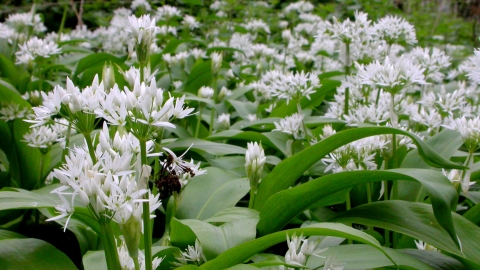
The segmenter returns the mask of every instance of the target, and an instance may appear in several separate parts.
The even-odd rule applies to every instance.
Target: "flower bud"
[[[113,66],[112,66],[111,62],[108,64],[104,64],[102,72],[102,79],[105,89],[108,91],[112,88],[115,83],[115,78]]]
[[[141,236],[142,227],[140,221],[132,215],[131,215],[129,219],[122,225],[120,225],[122,233],[124,237],[125,241],[130,257],[134,258],[138,258],[138,253]]]
[[[258,185],[263,167],[265,163],[266,159],[263,148],[260,143],[260,145],[256,142],[246,144],[248,145],[245,157],[246,161],[245,166],[247,177],[250,182],[250,186],[252,190],[256,190]]]
[[[222,65],[223,59],[223,57],[221,53],[218,53],[214,52],[210,55],[212,62],[212,67],[211,65],[212,73],[213,75],[217,75],[219,72]]]

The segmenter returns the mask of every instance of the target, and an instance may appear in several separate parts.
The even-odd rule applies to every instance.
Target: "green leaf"
[[[245,219],[259,219],[259,213],[255,210],[247,208],[241,207],[230,207],[232,208],[227,208],[222,210],[218,212],[213,216],[204,220],[206,222],[215,223],[221,223],[228,222],[236,220]]]
[[[121,65],[123,64],[125,60],[124,58],[120,58],[110,54],[101,52],[99,53],[93,53],[88,55],[84,57],[79,61],[75,70],[74,77],[78,76],[80,74],[86,70],[95,66],[99,65],[103,66],[105,62],[109,62],[109,61],[116,64]]]
[[[373,247],[366,245],[355,244],[346,245],[331,247],[329,248],[318,256],[310,256],[306,265],[311,269],[317,269],[324,265],[325,260],[329,259],[334,261],[339,265],[345,266],[345,269],[372,269],[384,267],[394,267],[394,264],[386,257]],[[425,270],[433,270],[435,269],[422,261],[393,249],[383,247],[384,251],[389,254],[392,259],[403,269],[403,267],[409,267],[410,269]]]
[[[0,262],[1,268],[7,270],[25,269],[52,270],[50,269],[66,270],[77,269],[70,259],[63,253],[48,243],[38,239],[26,238],[28,239],[10,239],[0,240]]]
[[[396,169],[398,170],[380,171],[365,171],[343,172],[324,176],[310,181],[301,185],[279,192],[269,198],[260,212],[260,221],[257,228],[260,236],[273,232],[282,228],[292,219],[311,205],[320,199],[332,194],[353,186],[366,183],[382,181],[386,179],[393,180],[403,180],[418,181],[424,186],[431,198],[435,216],[439,224],[445,229],[456,244],[456,235],[451,214],[451,210],[457,199],[457,195],[456,191],[447,178],[441,173],[433,170],[415,169]]]
[[[21,238],[27,238],[21,234],[11,231],[3,229],[0,229],[0,240],[10,239]]]
[[[331,80],[322,80],[321,82],[321,86],[319,87],[315,93],[310,96],[310,99],[302,99],[301,103],[301,107],[304,109],[311,108],[315,108],[322,104],[324,100],[326,95],[331,92],[336,91],[337,87],[341,85],[341,81]]]
[[[0,77],[7,78],[11,83],[15,84],[16,81],[18,77],[18,73],[16,69],[14,64],[7,58],[3,55],[0,54]]]
[[[201,154],[206,152],[207,153],[218,156],[232,154],[240,154],[244,155],[246,151],[245,149],[237,146],[211,142],[204,140],[192,138],[188,138],[184,139],[179,139],[164,146],[174,151],[179,151],[188,149],[192,145],[190,150]]]
[[[446,129],[429,139],[425,143],[438,153],[445,159],[450,159],[453,155],[463,143],[463,141],[459,133],[456,131]],[[416,200],[420,191],[420,185],[416,183],[411,183],[399,182],[399,199],[412,201]],[[400,167],[403,168],[432,168],[424,162],[417,149],[415,149],[406,154]]]
[[[235,109],[238,115],[244,119],[247,119],[247,116],[250,114],[255,114],[256,112],[257,107],[254,103],[247,101],[232,100],[228,100],[228,101]]]
[[[27,209],[44,208],[49,207],[54,208],[58,203],[57,199],[48,192],[50,191],[59,186],[60,185],[49,185],[39,190],[31,191],[24,190],[20,189],[14,189],[17,191],[0,191],[0,210],[21,209]],[[47,189],[48,193],[41,193]]]
[[[105,254],[103,250],[99,251],[89,251],[83,256],[82,261],[85,268],[85,269],[92,270],[108,270],[105,257]]]
[[[202,62],[195,65],[192,69],[185,83],[185,91],[196,95],[198,91],[202,86],[209,86],[212,79],[211,60],[207,60],[209,61]]]
[[[207,260],[211,260],[225,251],[247,241],[255,239],[255,233],[256,235],[255,227],[258,220],[256,219],[247,219],[228,222],[218,227],[203,221],[191,219],[183,220],[177,220],[172,220],[171,235],[171,242],[176,246],[178,243],[175,230],[180,227],[180,224],[189,227],[198,239],[201,244]],[[190,245],[194,243],[196,239],[189,239],[189,241],[194,241]]]
[[[182,193],[182,198],[177,209],[176,217],[180,219],[195,219],[204,220],[212,217],[220,211],[235,206],[238,201],[248,193],[250,188],[248,180],[243,178],[239,179],[233,174],[227,171],[212,167],[207,169],[207,173],[196,177],[187,185]]]
[[[456,257],[456,259],[473,269],[480,269],[480,250],[477,245],[480,243],[480,229],[475,225],[456,213],[453,213],[453,220],[458,238],[461,243],[462,248],[462,252],[457,248],[452,240],[436,219],[433,213],[430,205],[423,203],[418,203],[402,201],[382,201],[360,206],[352,209],[334,218],[334,221],[341,222],[350,222],[387,229],[393,231],[398,232],[423,241],[435,247],[450,253]]]
[[[286,235],[292,236],[294,234],[308,236],[334,236],[351,239],[374,247],[387,256],[389,256],[383,249],[379,243],[371,236],[365,233],[339,223],[319,223],[307,228],[299,228],[276,232],[241,244],[224,252],[213,260],[209,261],[201,267],[205,269],[222,269],[236,265],[245,262],[254,255],[263,251],[272,246],[286,241]]]
[[[279,164],[263,179],[259,187],[254,207],[259,211],[263,206],[270,196],[293,185],[298,178],[308,169],[318,161],[334,150],[346,144],[366,137],[384,134],[396,134],[405,135],[411,138],[419,150],[421,156],[427,164],[437,167],[452,168],[461,169],[465,167],[452,162],[444,158],[437,153],[417,136],[402,130],[388,127],[361,127],[363,128],[345,130],[337,133],[323,140],[284,160]]]
[[[435,269],[440,270],[465,270],[469,269],[457,260],[453,258],[436,251],[429,250],[407,249],[400,249],[399,252],[407,254],[414,258],[416,258],[422,261],[431,266]]]
[[[280,150],[266,135],[266,133],[261,133],[253,131],[248,131],[234,130],[230,129],[230,130],[221,131],[210,136],[205,139],[211,141],[222,140],[226,140],[230,139],[241,140],[250,142],[254,141],[261,142],[263,146],[266,146]]]

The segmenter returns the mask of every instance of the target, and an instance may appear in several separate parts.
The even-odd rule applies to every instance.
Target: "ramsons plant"
[[[71,269],[358,269],[402,268],[417,269],[476,269],[480,267],[478,187],[479,167],[477,153],[480,143],[478,51],[458,64],[453,58],[460,46],[419,48],[414,26],[401,17],[391,15],[372,21],[363,11],[356,11],[353,18],[322,17],[319,7],[307,1],[279,5],[260,1],[214,1],[209,5],[189,0],[178,7],[137,0],[114,11],[109,24],[90,29],[81,24],[75,29],[65,29],[67,8],[58,32],[48,32],[34,6],[29,13],[11,14],[0,26],[0,42],[9,48],[0,55],[0,131],[3,138],[0,142],[0,265],[6,269],[30,268]],[[28,234],[31,228],[41,228],[46,224],[60,224],[62,237],[70,230],[80,249],[74,256]]]

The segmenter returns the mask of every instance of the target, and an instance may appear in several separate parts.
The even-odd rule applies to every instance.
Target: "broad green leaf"
[[[10,239],[21,238],[27,238],[21,234],[11,231],[3,229],[0,229],[0,240]]]
[[[7,58],[3,55],[0,54],[0,77],[7,78],[11,83],[15,84],[15,83],[17,79],[17,71],[14,64]]]
[[[250,188],[248,180],[243,178],[239,180],[233,173],[213,167],[209,167],[206,174],[195,177],[183,190],[181,200],[177,207],[176,217],[180,219],[195,219],[204,220],[212,217],[220,211],[227,208],[234,207],[238,201],[248,193]]]
[[[59,185],[51,185],[43,188],[39,190],[31,191],[24,190],[20,189],[15,189],[18,191],[0,191],[0,210],[21,209],[29,209],[55,207],[58,203],[57,198],[49,194],[43,194],[42,191],[46,190],[50,191]]]
[[[450,159],[458,148],[463,144],[463,140],[458,132],[452,130],[446,129],[424,142],[446,159]],[[421,185],[415,183],[399,182],[399,199],[412,201],[416,200],[419,194]],[[424,162],[417,149],[414,149],[406,155],[400,167],[403,168],[430,168],[430,166]]]
[[[475,225],[456,213],[453,213],[453,221],[455,226],[456,234],[462,247],[462,252],[457,248],[452,240],[436,219],[433,213],[430,205],[423,203],[418,203],[402,201],[381,201],[366,205],[362,205],[340,215],[332,220],[339,222],[351,222],[386,229],[404,234],[416,239],[421,240],[435,247],[450,253],[455,256],[455,258],[473,269],[479,269],[480,265],[480,251],[479,247],[480,239],[480,229]]]
[[[207,269],[222,269],[242,263],[249,259],[254,255],[260,253],[272,246],[286,241],[286,235],[292,236],[294,234],[308,236],[334,236],[346,238],[372,246],[387,256],[389,256],[383,249],[379,243],[371,236],[365,233],[339,223],[319,223],[307,228],[299,228],[276,232],[241,244],[224,252],[214,259],[202,265],[202,268]]]
[[[399,252],[407,254],[411,257],[416,258],[422,261],[431,266],[435,269],[440,270],[465,270],[469,269],[457,260],[453,258],[439,252],[430,250],[406,249],[399,250]]]
[[[256,111],[257,107],[254,103],[247,101],[232,100],[228,100],[228,101],[235,109],[235,110],[240,117],[244,119],[247,119],[247,116],[250,114],[256,114]]]
[[[92,270],[108,270],[107,265],[105,257],[105,254],[103,250],[99,250],[101,251],[89,251],[84,255],[82,259],[85,269]]]
[[[394,264],[386,257],[373,247],[367,245],[353,244],[346,245],[331,247],[317,256],[310,256],[306,265],[311,269],[317,269],[324,265],[325,261],[328,260],[335,263],[335,265],[344,266],[344,270],[353,269],[374,269],[384,267],[394,267]],[[385,252],[389,254],[394,261],[403,269],[408,266],[410,269],[425,270],[433,270],[435,269],[422,261],[393,249],[387,248],[383,248]]]
[[[209,61],[202,62],[195,65],[192,69],[185,84],[185,92],[189,92],[196,95],[200,87],[205,86],[209,86],[212,79],[212,75],[211,66],[212,65],[211,60],[207,60]]]
[[[249,270],[262,269],[257,267],[256,267],[252,265],[244,264],[238,264],[240,265],[236,265],[232,267],[227,268],[230,270]]]
[[[60,270],[64,269],[66,270],[77,269],[71,260],[63,253],[47,242],[37,239],[29,238],[24,239],[10,239],[0,240],[0,262],[1,268],[6,270],[29,269],[47,270],[56,269]]]
[[[421,183],[427,191],[430,196],[437,221],[449,234],[455,243],[457,239],[451,215],[451,210],[456,202],[457,198],[456,191],[447,178],[441,173],[433,170],[415,169],[397,169],[386,171],[356,171],[344,172],[328,175],[315,179],[303,184],[277,193],[273,195],[269,198],[260,212],[260,221],[257,227],[260,235],[265,235],[282,228],[298,214],[307,209],[315,202],[329,195],[360,184],[382,181],[386,179],[393,180],[404,180],[417,181]]]
[[[275,143],[272,142],[269,137],[266,136],[266,133],[261,133],[253,131],[248,131],[234,130],[230,129],[230,130],[221,131],[210,136],[205,139],[210,141],[234,139],[237,140],[242,140],[250,142],[254,141],[261,142],[263,146],[266,146],[280,150]]]
[[[74,76],[76,76],[80,74],[86,70],[92,67],[97,66],[99,65],[103,67],[104,63],[107,62],[111,62],[119,65],[123,64],[125,60],[123,57],[121,58],[115,56],[107,53],[99,52],[101,53],[93,53],[86,56],[79,61],[75,70]],[[86,82],[89,83],[91,82]]]
[[[236,220],[245,219],[259,219],[259,213],[255,210],[247,208],[241,207],[230,207],[232,208],[227,208],[220,211],[213,216],[204,220],[205,222],[216,223],[221,223],[228,222]]]
[[[184,245],[188,243],[178,243],[175,230],[180,227],[180,224],[189,227],[202,246],[204,254],[208,260],[211,260],[223,252],[247,241],[255,239],[255,233],[256,235],[255,227],[258,220],[256,219],[251,219],[237,220],[225,223],[218,227],[203,221],[191,219],[179,220],[174,219],[171,229],[171,240],[172,244],[177,245],[177,244]],[[189,245],[194,245],[195,239],[187,239],[190,241]]]
[[[461,169],[465,167],[452,162],[444,158],[434,151],[434,150],[415,135],[402,130],[388,127],[361,127],[363,128],[345,130],[337,133],[323,140],[284,160],[279,164],[264,178],[259,186],[258,192],[255,201],[255,209],[260,210],[271,195],[288,188],[293,185],[298,178],[308,169],[327,154],[340,147],[351,142],[370,136],[386,134],[396,134],[405,135],[411,138],[414,143],[416,144],[420,154],[426,163],[434,167],[454,168]]]
[[[324,79],[320,81],[321,85],[317,90],[315,93],[310,96],[310,99],[302,99],[301,103],[301,107],[304,109],[309,108],[315,108],[322,104],[324,100],[326,95],[331,92],[336,91],[337,87],[340,86],[341,82],[340,81]]]
[[[164,49],[162,50],[161,54],[172,53],[170,54],[175,54],[177,49],[180,44],[185,43],[195,43],[203,45],[205,45],[205,42],[198,39],[172,39],[166,44]]]
[[[207,153],[218,156],[232,154],[240,154],[245,155],[246,149],[237,146],[224,144],[220,143],[211,142],[204,140],[192,138],[188,138],[184,139],[179,139],[164,146],[174,151],[180,151],[185,150],[192,146],[190,150],[201,154],[206,152]]]
[[[153,248],[155,252],[153,256],[154,257],[163,258],[163,259],[160,265],[157,269],[160,270],[169,270],[173,268],[175,262],[179,262],[175,259],[180,256],[180,252],[181,252],[179,248],[172,246],[160,246],[156,247],[154,246]]]

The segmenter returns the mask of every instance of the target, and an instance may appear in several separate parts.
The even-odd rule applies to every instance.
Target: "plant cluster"
[[[394,14],[371,20],[368,14],[357,10],[352,18],[324,18],[313,3],[301,1],[285,4],[278,13],[269,2],[214,0],[208,7],[209,13],[191,11],[203,5],[203,1],[182,1],[191,9],[165,5],[156,6],[145,0],[134,0],[131,5],[114,10],[108,25],[91,28],[81,25],[74,29],[64,29],[66,11],[58,32],[48,32],[34,5],[28,13],[11,14],[0,25],[0,44],[5,48],[0,56],[0,201],[0,264],[10,270],[20,265],[58,269],[315,269],[374,269],[387,267],[417,269],[479,269],[480,195],[476,181],[480,176],[478,153],[480,146],[480,50],[456,64],[452,59],[466,49],[460,45],[419,47],[414,25]],[[43,241],[23,236],[27,228],[55,222],[75,235],[83,261],[74,262],[58,249]],[[13,249],[23,256],[10,256]]]

